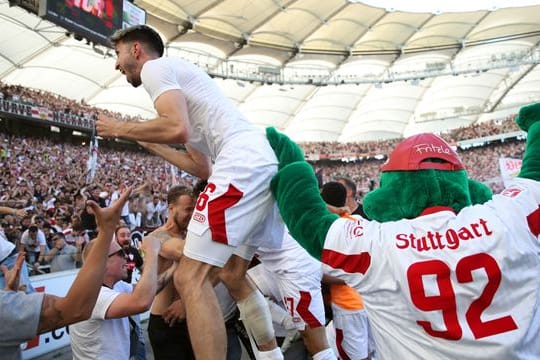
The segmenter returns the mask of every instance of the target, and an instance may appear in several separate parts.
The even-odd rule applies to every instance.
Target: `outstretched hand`
[[[132,191],[132,197],[134,197],[140,194],[147,192],[151,190],[151,184],[147,182],[145,182],[145,183],[139,186]]]
[[[87,202],[87,207],[90,207],[89,212],[95,215],[98,229],[110,228],[114,229],[118,224],[120,217],[121,211],[123,207],[127,201],[132,191],[132,187],[130,186],[125,189],[121,194],[117,201],[116,200],[113,204],[106,208],[101,208],[95,201],[89,200]]]
[[[96,127],[97,135],[106,138],[118,138],[118,127],[120,122],[112,117],[103,114],[99,114],[96,121]]]
[[[5,265],[0,265],[0,270],[3,272],[5,280],[5,286],[4,290],[9,291],[17,291],[19,286],[20,273],[23,263],[25,259],[25,252],[19,252],[15,264],[12,269],[8,269]]]
[[[27,215],[27,211],[24,209],[16,209],[13,215],[14,215],[19,218],[21,218]]]

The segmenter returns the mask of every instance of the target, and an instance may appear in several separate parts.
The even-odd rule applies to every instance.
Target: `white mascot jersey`
[[[490,359],[540,359],[540,339],[533,336],[540,333],[539,289],[540,249],[538,238],[540,231],[540,182],[517,178],[510,187],[484,204],[466,207],[457,215],[449,208],[438,207],[429,209],[416,219],[382,223],[360,219],[356,221],[343,218],[334,222],[327,235],[321,260],[330,274],[344,279],[363,296],[380,359]]]

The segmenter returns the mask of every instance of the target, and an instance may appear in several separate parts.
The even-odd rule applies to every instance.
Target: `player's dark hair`
[[[321,196],[326,203],[333,206],[340,207],[344,206],[346,202],[346,189],[344,185],[338,182],[328,182],[323,185],[321,192]]]
[[[185,186],[177,185],[172,187],[171,187],[167,195],[167,200],[168,204],[172,204],[176,202],[181,196],[186,195],[193,197],[193,191],[189,188]]]
[[[113,47],[120,42],[141,42],[147,49],[152,51],[159,55],[159,57],[163,56],[164,50],[164,44],[159,34],[155,30],[150,27],[146,25],[138,25],[123,29],[117,30],[114,34],[110,36],[109,41]]]

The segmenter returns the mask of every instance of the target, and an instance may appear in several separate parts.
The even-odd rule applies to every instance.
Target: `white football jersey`
[[[279,214],[269,188],[272,176],[276,173],[278,161],[267,139],[264,131],[250,122],[223,93],[215,82],[200,68],[179,58],[163,57],[145,62],[141,71],[142,84],[154,103],[164,93],[171,90],[180,90],[185,98],[187,105],[189,134],[188,144],[200,152],[210,157],[213,163],[209,183],[197,204],[193,217],[187,230],[199,236],[211,227],[214,241],[236,247],[243,244],[253,246],[263,245],[272,248],[279,248],[283,231],[278,229]],[[221,265],[227,258],[226,254],[219,249],[210,254],[207,249],[195,249],[194,243],[188,241],[185,250],[188,256],[210,261],[215,265]]]
[[[203,70],[192,64],[179,58],[167,57],[163,57],[148,61],[144,64],[141,73],[142,84],[154,103],[162,93],[171,90],[181,90],[186,100],[189,119],[190,131],[189,145],[215,160],[227,145],[232,145],[237,152],[247,151],[256,154],[261,152],[257,149],[264,149],[265,159],[275,163],[274,155],[269,146],[260,146],[267,141],[264,132],[251,123],[221,91],[215,81],[206,74]]]
[[[322,256],[326,271],[343,279],[362,294],[380,359],[540,359],[540,245],[538,241],[540,230],[540,182],[517,178],[510,187],[484,204],[467,207],[457,214],[448,208],[429,208],[417,219],[381,223],[360,218],[356,221],[342,218],[333,223],[327,235]]]
[[[313,257],[293,239],[288,230],[284,231],[282,243],[280,248],[271,248],[259,247],[256,252],[258,259],[263,263],[265,268],[269,271],[284,277],[291,277],[304,276],[304,274],[314,274],[322,277],[321,263]]]

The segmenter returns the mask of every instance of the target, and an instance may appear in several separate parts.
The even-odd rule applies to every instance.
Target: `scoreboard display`
[[[135,25],[146,24],[146,11],[127,0],[9,0],[10,6],[19,6],[71,32],[76,36],[80,38],[84,38],[95,43],[110,47],[108,39],[116,30]]]

